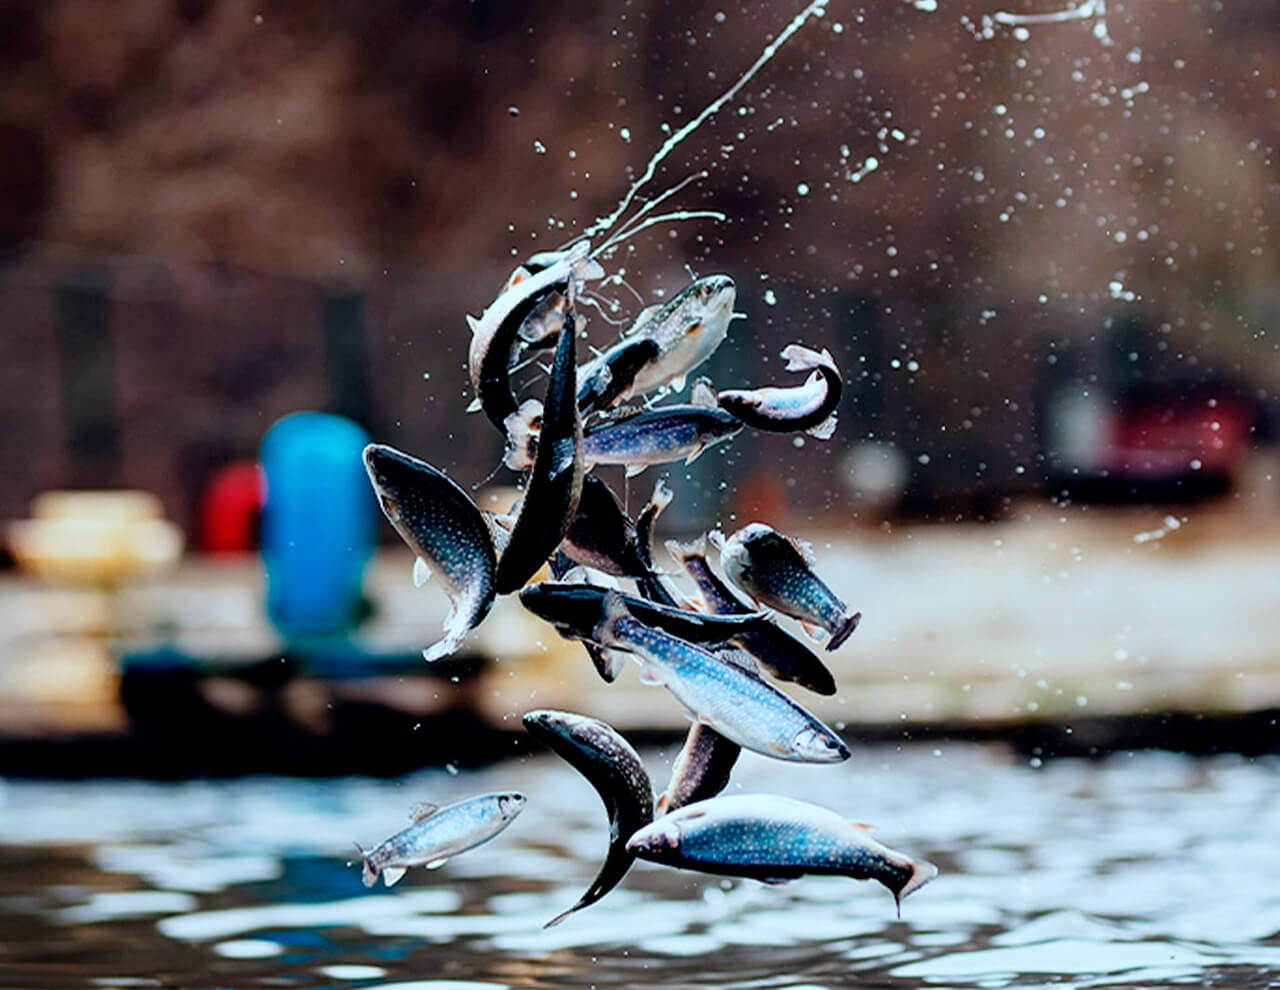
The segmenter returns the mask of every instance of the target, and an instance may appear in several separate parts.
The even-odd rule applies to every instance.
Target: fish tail
[[[779,355],[787,361],[786,370],[792,372],[811,370],[822,368],[835,368],[835,362],[828,350],[824,348],[821,353],[797,343],[793,343],[784,348]]]
[[[937,876],[938,870],[934,864],[923,860],[908,860],[911,871],[907,880],[901,888],[894,892],[894,897],[900,919],[901,913],[901,903],[907,896],[919,889]]]
[[[858,626],[861,618],[861,612],[855,612],[834,631],[827,646],[827,650],[831,651],[839,648]]]
[[[504,420],[507,437],[503,463],[512,470],[526,470],[532,467],[536,456],[538,438],[540,434],[543,412],[543,405],[538,399],[528,399],[513,413]]]
[[[360,847],[358,843],[354,843],[362,861],[362,880],[365,887],[373,887],[377,881],[380,871],[372,864],[370,856]]]

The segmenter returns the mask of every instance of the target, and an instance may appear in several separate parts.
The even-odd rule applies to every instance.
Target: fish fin
[[[757,879],[760,883],[772,886],[782,885],[790,882],[794,878],[788,877],[758,877]]]
[[[642,511],[651,511],[659,515],[673,501],[673,492],[660,477],[655,484],[653,493],[648,503]]]
[[[422,557],[416,557],[414,562],[412,574],[413,583],[415,587],[420,587],[428,581],[431,575],[430,568]]]
[[[433,870],[438,869],[447,863],[449,857],[443,857],[427,862],[424,867],[429,870]]]
[[[420,802],[411,806],[409,814],[411,823],[416,824],[421,822],[430,817],[438,811],[440,806],[429,802]]]
[[[624,476],[627,478],[633,477],[643,472],[650,465],[644,464],[628,464],[625,468]]]
[[[544,930],[557,926],[584,905],[576,904],[562,912],[547,922],[542,926]]]
[[[669,790],[663,792],[658,798],[655,804],[654,818],[659,817],[665,813],[670,802],[669,795]]]
[[[704,408],[716,408],[718,404],[717,394],[710,380],[704,377],[700,377],[694,382],[690,397],[690,404]]]
[[[469,314],[464,314],[469,329],[474,335],[480,327],[480,320],[477,318]]]
[[[584,641],[583,645],[586,649],[597,672],[606,683],[611,683],[616,680],[629,655],[621,651],[606,647],[596,643]]]
[[[603,278],[606,273],[604,268],[598,261],[593,258],[583,258],[575,267],[575,271],[576,277],[584,281],[597,280]]]
[[[685,459],[683,463],[687,465],[690,464],[694,461],[707,449],[707,445],[703,444],[696,447]]]
[[[543,405],[540,400],[533,398],[524,401],[515,412],[507,416],[504,421],[507,440],[502,463],[512,470],[526,470],[532,466],[536,456],[537,444],[542,425]]]
[[[363,885],[367,888],[375,885],[379,875],[379,871],[371,862],[369,855],[360,847],[358,843],[354,843],[355,847],[358,851],[360,855],[362,863],[362,879]]]
[[[468,405],[464,411],[468,413],[474,413],[480,411],[482,408],[482,404],[479,398],[474,398]]]
[[[687,379],[687,375],[681,374],[670,379],[667,385],[670,392],[675,393],[682,391],[685,387]]]
[[[639,674],[639,679],[642,684],[653,686],[661,685],[665,683],[661,670],[657,665],[647,661],[642,662]]]
[[[897,891],[893,892],[899,918],[901,914],[901,901],[936,877],[938,873],[937,867],[928,861],[918,860],[910,860],[911,874],[905,884]]]
[[[389,866],[382,869],[381,873],[385,886],[389,888],[393,886],[404,876],[407,871],[407,867],[395,866]]]
[[[465,628],[457,630],[449,628],[450,622],[456,614],[456,607],[451,613],[445,624],[446,634],[441,640],[423,650],[423,659],[430,663],[451,655],[457,651],[461,646],[469,629]]]
[[[701,332],[704,328],[704,323],[700,320],[691,323],[685,327],[684,337],[689,337],[694,336]]]
[[[708,531],[704,536],[717,551],[723,552],[726,541],[724,534],[720,530],[717,529]]]
[[[683,543],[675,540],[669,540],[665,542],[665,546],[672,558],[678,563],[683,564],[686,560],[696,557],[705,557],[707,550],[707,544],[706,535],[704,534],[691,541]]]
[[[806,431],[809,435],[821,440],[829,440],[834,434],[837,427],[837,414],[834,412],[822,422]]]
[[[861,617],[861,612],[855,612],[846,620],[840,626],[831,637],[826,647],[828,651],[838,649],[859,625]]]
[[[865,823],[850,820],[850,824],[855,828],[869,834],[873,832],[874,828],[872,825]]]
[[[801,625],[808,638],[817,643],[823,642],[827,636],[826,630],[820,626],[805,620],[800,620]]]

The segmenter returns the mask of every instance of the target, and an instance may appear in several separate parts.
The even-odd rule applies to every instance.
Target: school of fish
[[[803,383],[718,391],[705,378],[694,381],[687,401],[669,401],[725,340],[734,314],[735,284],[726,274],[698,278],[666,302],[643,310],[622,337],[579,365],[577,353],[589,283],[605,275],[586,238],[518,265],[481,317],[467,317],[472,335],[467,357],[474,403],[503,435],[506,467],[523,472],[521,500],[504,516],[482,512],[463,488],[430,464],[386,445],[370,444],[363,455],[381,510],[415,555],[414,585],[434,575],[452,604],[441,638],[422,652],[428,662],[452,655],[490,612],[497,595],[512,595],[564,637],[582,642],[599,676],[613,682],[633,662],[642,683],[660,685],[686,710],[692,723],[665,790],[657,795],[639,754],[612,726],[586,715],[545,709],[523,715],[525,729],[577,769],[598,792],[608,813],[610,841],[605,862],[587,891],[548,926],[600,900],[623,879],[636,858],[685,869],[779,883],[807,874],[835,874],[882,883],[898,905],[938,871],[872,839],[867,828],[818,805],[773,795],[722,795],[741,750],[796,763],[833,764],[851,755],[840,736],[773,683],[781,680],[829,696],[837,685],[819,653],[785,628],[780,616],[798,620],[809,639],[833,651],[846,642],[861,618],[818,575],[810,546],[761,522],[665,546],[697,590],[698,600],[689,600],[654,559],[654,525],[673,495],[662,481],[633,521],[611,489],[590,471],[597,465],[621,466],[628,478],[654,465],[690,461],[748,428],[829,439],[835,430],[843,379],[831,353],[792,343],[781,352],[788,372],[808,372]],[[411,865],[432,867],[499,834],[519,814],[527,799],[515,792],[483,795],[442,808],[415,805],[411,826],[361,854],[364,884],[394,884]],[[520,400],[513,374],[553,348],[540,395]],[[707,545],[718,551],[720,576],[712,566]],[[554,579],[529,583],[546,566]]]

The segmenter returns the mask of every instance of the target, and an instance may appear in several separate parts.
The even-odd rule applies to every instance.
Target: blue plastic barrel
[[[280,419],[265,434],[259,452],[267,489],[261,524],[260,544],[267,575],[267,612],[285,639],[347,634],[362,615],[364,570],[375,548],[378,531],[378,508],[362,462],[362,449],[370,441],[362,427],[344,417],[318,412],[298,412]]]

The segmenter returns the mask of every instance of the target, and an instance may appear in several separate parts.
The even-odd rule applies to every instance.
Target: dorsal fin
[[[440,806],[429,802],[422,802],[420,803],[415,803],[411,808],[409,813],[411,822],[417,824],[425,820],[433,815],[438,811]]]
[[[850,824],[855,828],[869,834],[873,832],[874,827],[872,825],[860,822],[850,821]]]
[[[479,319],[469,314],[465,314],[465,319],[470,330],[474,335],[479,327]]]

